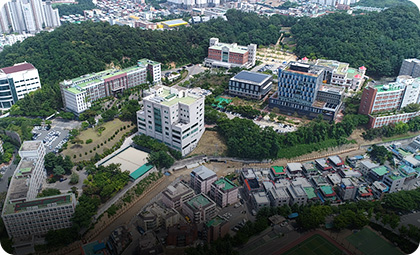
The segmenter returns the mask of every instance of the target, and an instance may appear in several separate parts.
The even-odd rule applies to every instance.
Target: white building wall
[[[29,0],[21,0],[21,6],[23,14],[25,25],[26,23],[26,31],[32,33],[36,33],[37,31],[34,14],[33,11],[31,3]]]
[[[14,84],[16,91],[18,99],[18,100],[24,98],[25,95],[40,88],[41,88],[41,82],[40,84],[39,74],[37,69],[32,69],[23,71],[19,72],[11,73],[8,75],[13,78]]]

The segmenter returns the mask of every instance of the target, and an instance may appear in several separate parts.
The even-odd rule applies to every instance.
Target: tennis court
[[[366,255],[378,255],[376,254],[385,255],[405,255],[401,252],[391,244],[379,236],[368,228],[363,228],[362,230],[349,236],[346,238],[352,245],[356,247]]]
[[[303,242],[294,247],[288,251],[283,254],[287,255],[338,255],[345,254],[340,249],[319,234],[315,234]]]
[[[140,150],[136,149],[132,147],[129,147],[129,148],[121,152],[110,159],[103,164],[106,166],[112,163],[119,164],[117,163],[121,164],[121,170],[123,171],[127,170],[131,173],[138,169],[140,167],[147,163],[147,158],[149,154]]]

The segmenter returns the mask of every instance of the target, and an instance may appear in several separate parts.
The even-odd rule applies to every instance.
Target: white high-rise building
[[[58,9],[53,9],[50,0],[43,2],[40,0],[8,0],[6,3],[0,4],[0,33],[9,33],[13,32],[18,33],[26,32],[31,33],[36,33],[40,31],[44,28],[52,28],[60,26],[60,22]]]
[[[137,112],[138,124],[138,129],[139,133],[152,137],[164,143],[174,149],[181,151],[183,156],[190,153],[197,145],[204,131],[204,101],[205,97],[209,92],[199,89],[188,89],[177,87],[156,86],[145,92],[145,96],[143,99],[143,109]]]
[[[38,89],[42,87],[41,86],[38,71],[32,64],[24,62],[26,63],[20,63],[10,67],[0,68],[0,109],[9,109],[16,101],[25,97],[25,95]]]

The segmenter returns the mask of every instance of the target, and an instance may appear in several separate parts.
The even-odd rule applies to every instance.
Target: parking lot
[[[52,121],[51,127],[48,131],[46,126],[35,126],[32,131],[33,135],[33,140],[39,140],[43,141],[46,148],[46,153],[52,152],[57,153],[64,143],[68,141],[69,133],[70,129],[76,128],[80,126],[79,122],[75,121],[69,121],[58,119]]]

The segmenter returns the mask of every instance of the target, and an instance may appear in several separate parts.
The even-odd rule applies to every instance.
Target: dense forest
[[[302,57],[306,56],[311,57],[334,59],[349,63],[353,66],[358,67],[363,65],[367,67],[368,75],[381,76],[394,76],[398,74],[401,63],[404,58],[420,57],[420,14],[418,8],[402,7],[395,7],[379,13],[374,12],[363,15],[353,16],[346,14],[332,14],[324,16],[320,18],[302,18],[292,27],[291,31],[297,44],[295,52],[298,56]]]
[[[107,23],[100,22],[96,23],[86,22],[79,24],[65,24],[51,32],[42,32],[36,36],[6,48],[0,54],[0,67],[8,66],[25,61],[32,63],[39,71],[43,88],[40,92],[36,92],[31,96],[19,101],[13,110],[12,114],[36,116],[46,116],[61,106],[61,101],[58,83],[63,80],[77,77],[84,74],[104,70],[108,64],[112,63],[117,66],[124,67],[135,65],[137,60],[141,58],[149,58],[166,64],[174,62],[179,65],[189,63],[201,63],[207,55],[208,42],[210,37],[218,37],[223,42],[237,42],[244,45],[255,43],[259,45],[267,45],[275,43],[279,36],[280,25],[289,26],[294,25],[294,19],[290,17],[275,15],[271,17],[265,17],[252,13],[244,13],[230,9],[227,13],[228,21],[217,19],[190,27],[183,27],[178,30],[157,31],[136,29],[125,26],[112,26]]]
[[[392,7],[404,5],[406,5],[411,7],[415,7],[415,5],[412,1],[406,0],[360,0],[360,1],[355,4],[355,5],[360,6],[377,7],[379,8]]]

